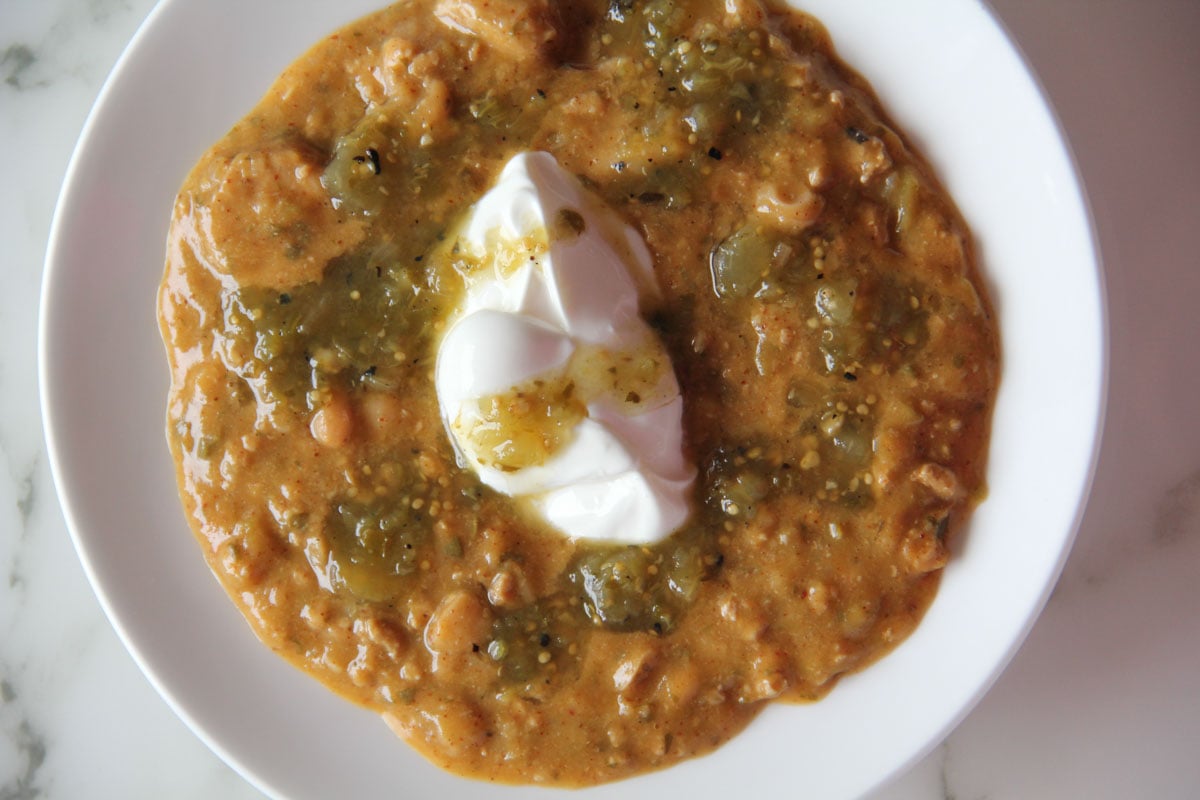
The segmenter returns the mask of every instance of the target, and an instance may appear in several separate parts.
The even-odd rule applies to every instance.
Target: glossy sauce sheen
[[[187,515],[212,569],[263,642],[343,696],[372,709],[433,762],[470,777],[579,786],[617,779],[707,752],[740,731],[770,700],[811,701],[906,638],[932,599],[950,538],[982,494],[987,435],[998,370],[997,335],[972,264],[967,230],[927,167],[885,117],[867,86],[838,62],[821,26],[801,13],[765,10],[753,2],[414,0],[372,15],[324,40],[285,72],[259,105],[198,163],[175,205],[159,312],[172,370],[167,429]],[[577,544],[545,527],[459,466],[439,412],[432,377],[439,338],[464,289],[453,231],[513,154],[546,150],[646,238],[662,298],[642,311],[667,346],[683,395],[687,458],[699,468],[691,520],[666,542],[645,549]],[[557,446],[555,424],[580,412],[563,386],[516,387],[489,410],[499,419],[538,419],[539,440],[499,443],[521,457]]]

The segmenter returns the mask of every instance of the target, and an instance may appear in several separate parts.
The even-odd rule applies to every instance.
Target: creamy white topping
[[[649,253],[640,236],[587,191],[546,152],[514,156],[496,184],[473,208],[453,249],[446,253],[466,279],[465,297],[440,345],[435,379],[441,412],[459,453],[489,487],[524,500],[553,527],[570,537],[648,544],[666,538],[687,519],[695,471],[683,455],[682,401],[666,349],[639,313],[640,299],[651,300],[657,292]]]

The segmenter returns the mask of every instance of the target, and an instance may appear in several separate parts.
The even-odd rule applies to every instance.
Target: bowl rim
[[[44,434],[55,488],[74,547],[104,613],[143,674],[177,715],[216,754],[265,794],[276,795],[275,788],[199,721],[152,664],[144,650],[145,646],[117,610],[111,593],[113,588],[97,570],[92,549],[94,542],[82,533],[88,526],[78,511],[67,470],[70,448],[64,438],[54,399],[62,392],[51,359],[58,335],[53,327],[57,277],[66,268],[62,266],[66,222],[79,187],[83,163],[89,158],[89,145],[104,121],[104,113],[127,73],[136,67],[146,42],[153,37],[162,18],[189,0],[159,0],[139,27],[105,81],[86,120],[68,165],[50,227],[39,303],[37,340],[38,382]],[[1085,256],[1093,265],[1096,295],[1098,366],[1094,409],[1090,409],[1093,431],[1086,471],[1081,477],[1072,499],[1074,515],[1049,578],[1015,639],[966,703],[940,726],[939,732],[902,762],[895,765],[869,788],[874,788],[906,770],[933,750],[973,709],[1007,667],[1028,636],[1057,583],[1080,528],[1100,456],[1108,402],[1110,358],[1109,304],[1102,253],[1088,193],[1066,130],[1037,73],[1001,19],[987,2],[974,2],[990,19],[1030,82],[1055,133],[1074,183],[1073,188],[1087,233],[1090,250]]]

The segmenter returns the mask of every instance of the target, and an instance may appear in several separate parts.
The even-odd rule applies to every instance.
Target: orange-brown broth
[[[764,10],[752,1],[681,3],[663,49],[642,51],[646,7],[595,0],[559,4],[511,0],[414,0],[371,15],[321,42],[283,74],[259,105],[198,163],[177,198],[159,312],[172,370],[168,433],[186,511],[212,569],[263,642],[340,694],[375,711],[432,761],[462,774],[506,781],[580,785],[617,779],[709,751],[741,730],[770,700],[814,701],[840,676],[877,659],[909,635],[933,597],[950,534],[982,495],[987,437],[998,362],[996,331],[972,265],[967,230],[929,170],[888,121],[868,87],[837,60],[819,23],[799,13]],[[649,315],[670,350],[683,395],[689,455],[700,468],[693,519],[670,545],[630,557],[652,577],[683,551],[704,572],[692,597],[667,596],[666,610],[636,631],[594,624],[568,575],[591,550],[545,528],[459,468],[438,413],[431,377],[438,333],[462,286],[424,259],[514,153],[548,150],[641,232],[652,251],[663,300]],[[686,89],[690,51],[747,58],[727,84]],[[331,182],[331,162],[377,139],[375,154]],[[356,522],[408,533],[370,532],[374,556],[337,526]],[[731,255],[764,265],[758,277],[713,263]],[[527,659],[518,669],[493,645],[501,639]]]

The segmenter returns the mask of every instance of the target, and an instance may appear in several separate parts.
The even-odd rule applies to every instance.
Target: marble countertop
[[[993,5],[1038,72],[1071,140],[1090,195],[1106,265],[1111,319],[1111,386],[1104,443],[1094,489],[1071,559],[1041,619],[1006,672],[969,717],[923,761],[870,796],[875,800],[1184,797],[1200,796],[1200,453],[1200,312],[1200,258],[1195,244],[1200,225],[1200,163],[1194,143],[1200,125],[1200,4],[1193,0],[993,0]],[[0,145],[8,189],[0,194],[0,239],[6,288],[0,295],[0,800],[47,798],[260,798],[260,794],[219,761],[158,698],[103,616],[74,552],[55,495],[42,436],[36,379],[36,322],[45,247],[56,196],[75,140],[106,75],[154,0],[3,0],[0,4]]]

